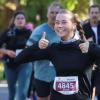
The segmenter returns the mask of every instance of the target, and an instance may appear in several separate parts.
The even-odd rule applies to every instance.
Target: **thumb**
[[[42,39],[45,39],[46,37],[46,32],[43,32],[42,37]]]

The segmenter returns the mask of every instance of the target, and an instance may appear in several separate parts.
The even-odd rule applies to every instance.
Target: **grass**
[[[0,80],[4,80],[5,79],[4,76],[4,66],[2,60],[0,63]]]

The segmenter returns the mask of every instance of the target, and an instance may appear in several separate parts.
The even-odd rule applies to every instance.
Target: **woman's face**
[[[26,23],[25,16],[23,14],[19,14],[15,17],[14,24],[17,28],[23,28],[24,27]]]
[[[76,26],[76,24],[72,22],[71,17],[71,15],[69,14],[63,13],[65,14],[57,14],[55,24],[55,30],[57,33],[59,37],[63,38],[67,37],[66,38],[69,36],[74,34],[74,30]]]

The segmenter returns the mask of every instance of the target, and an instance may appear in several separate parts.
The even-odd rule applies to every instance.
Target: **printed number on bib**
[[[74,94],[78,92],[78,86],[79,88],[78,83],[78,77],[76,76],[71,76],[69,77],[56,77],[54,81],[54,85],[53,86],[54,90],[65,95],[69,95]]]

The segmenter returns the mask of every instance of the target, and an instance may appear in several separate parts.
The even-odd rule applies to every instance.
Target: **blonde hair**
[[[71,20],[72,22],[76,22],[74,14],[70,11],[65,9],[59,9],[61,10],[57,13],[60,14],[67,14],[71,15]]]

